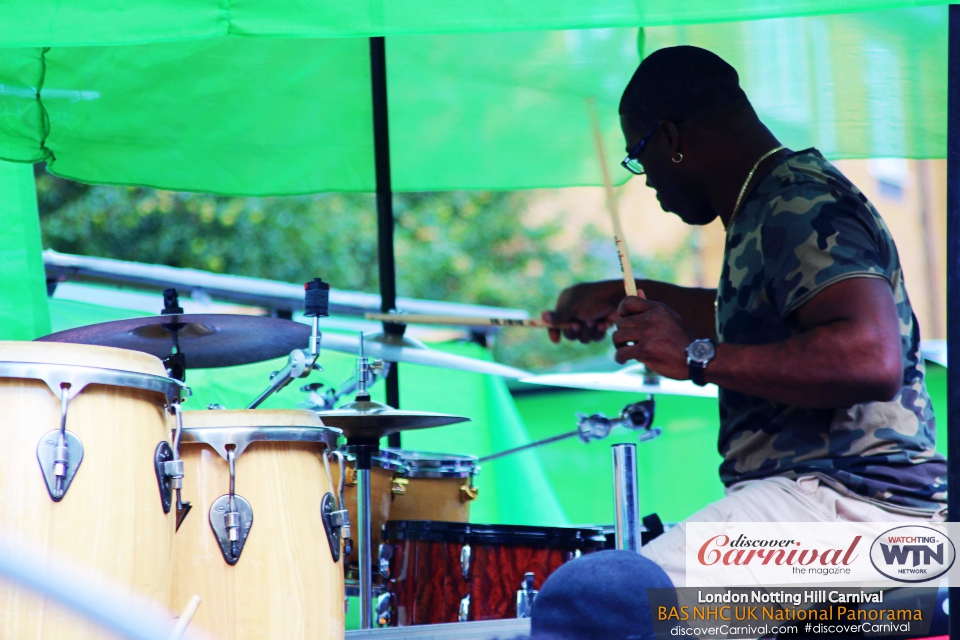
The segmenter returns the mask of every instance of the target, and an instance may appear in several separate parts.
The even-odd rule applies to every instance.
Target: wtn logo
[[[928,565],[934,560],[938,565],[942,565],[944,560],[944,545],[941,543],[937,545],[935,550],[928,545],[919,544],[901,545],[888,545],[881,543],[880,545],[885,563],[889,565],[895,564],[902,565],[906,564],[911,555],[913,557],[912,566],[916,567],[921,564]]]
[[[905,525],[889,530],[873,541],[870,552],[870,559],[875,569],[886,577],[899,582],[923,582],[933,580],[946,573],[953,564],[956,553],[953,543],[946,534],[930,527],[915,525]]]

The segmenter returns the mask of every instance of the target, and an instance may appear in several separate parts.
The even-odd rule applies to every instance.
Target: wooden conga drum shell
[[[322,459],[323,446],[315,442],[253,442],[236,459],[236,493],[251,503],[254,523],[236,566],[228,565],[224,558],[210,525],[209,514],[212,502],[229,491],[228,463],[208,444],[183,442],[181,450],[185,466],[184,499],[192,502],[193,508],[177,533],[174,590],[176,607],[184,607],[194,593],[203,600],[191,624],[223,640],[344,638],[344,577],[341,565],[334,562],[321,518],[320,506],[323,495],[332,490]],[[184,411],[185,429],[200,426],[323,426],[313,413],[302,411],[253,411]]]
[[[70,401],[66,428],[81,439],[84,456],[72,483],[60,503],[50,499],[37,458],[37,448],[43,434],[60,427],[60,400],[42,380],[0,377],[0,398],[3,445],[0,449],[0,526],[7,535],[48,552],[50,557],[61,557],[166,608],[171,606],[172,551],[175,516],[163,512],[152,456],[159,442],[167,439],[172,421],[165,412],[165,396],[152,391],[96,384],[88,386]],[[77,617],[13,584],[0,581],[0,638],[17,640],[113,638],[101,629],[77,621]],[[0,342],[0,362],[24,362],[95,367],[161,376],[167,375],[160,360],[147,354],[99,346],[48,343]]]

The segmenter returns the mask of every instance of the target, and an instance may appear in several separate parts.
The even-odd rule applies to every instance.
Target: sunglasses
[[[651,129],[629,153],[621,163],[622,166],[635,175],[643,175],[645,171],[639,159],[647,143],[660,126],[660,122]],[[682,122],[683,118],[679,118],[670,120],[676,124]]]

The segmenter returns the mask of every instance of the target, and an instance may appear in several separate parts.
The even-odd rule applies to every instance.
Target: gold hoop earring
[[[675,157],[671,157],[671,159],[674,163],[679,164],[683,159],[683,154],[679,152],[677,152],[676,156],[679,156],[679,160]]]

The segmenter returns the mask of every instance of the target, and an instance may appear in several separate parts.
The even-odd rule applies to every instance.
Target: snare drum
[[[341,548],[339,529],[322,512],[336,510],[333,487],[325,466],[325,453],[334,450],[341,430],[324,427],[315,414],[307,411],[283,410],[216,410],[183,412],[184,431],[180,453],[184,461],[184,499],[193,501],[193,512],[185,519],[176,537],[175,606],[182,608],[195,593],[203,598],[192,624],[224,640],[344,638],[344,573],[339,563]]]
[[[0,342],[0,405],[2,409],[3,445],[0,449],[0,529],[8,535],[48,551],[53,558],[62,557],[165,607],[171,607],[171,569],[176,516],[162,498],[154,460],[159,444],[166,443],[173,420],[164,407],[179,400],[182,385],[168,378],[160,359],[144,353],[100,346],[35,342]],[[4,639],[85,639],[114,637],[11,583],[0,581],[0,634]],[[60,441],[61,420],[65,416],[65,433]]]
[[[399,626],[511,618],[516,618],[518,591],[523,591],[526,573],[533,573],[533,589],[538,590],[545,579],[564,563],[582,554],[602,549],[606,540],[601,529],[563,528],[475,524],[425,521],[389,521],[384,528],[384,545],[391,555],[388,588],[392,595],[391,624]]]
[[[394,497],[390,512],[390,520],[431,520],[453,522],[467,522],[469,518],[469,504],[478,496],[478,490],[473,486],[472,479],[479,471],[476,456],[422,452],[406,450],[388,450],[397,453],[404,464],[400,480],[395,480]]]

